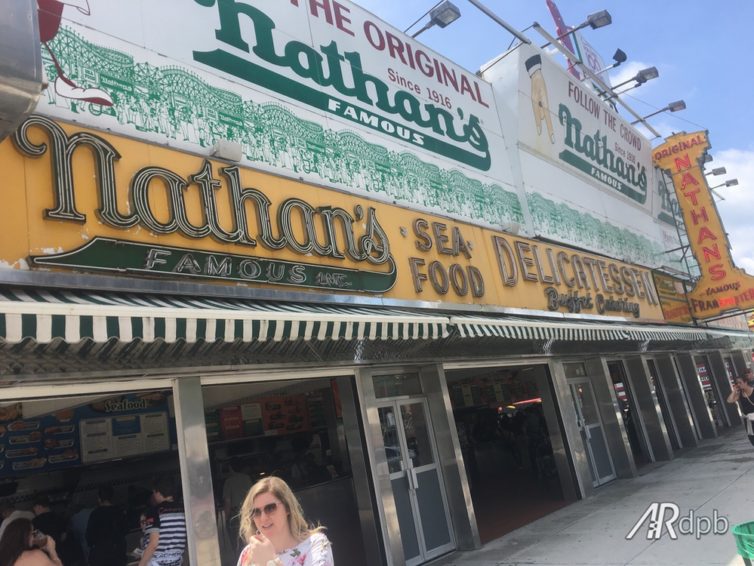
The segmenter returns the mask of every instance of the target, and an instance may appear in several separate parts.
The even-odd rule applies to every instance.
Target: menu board
[[[239,406],[222,407],[219,414],[220,420],[220,429],[223,439],[227,440],[241,438],[244,436],[243,431],[243,422],[241,410]]]
[[[492,408],[505,404],[509,405],[520,401],[537,398],[539,394],[535,383],[509,377],[497,378],[485,378],[473,377],[449,384],[449,391],[453,408],[486,406]]]
[[[324,408],[322,395],[300,395],[272,396],[255,398],[253,402],[222,407],[205,413],[209,441],[226,441],[265,435],[265,436],[301,432],[309,430],[313,426],[321,426],[324,422]]]
[[[27,473],[54,470],[80,464],[77,433],[77,424],[74,411],[66,410],[32,419],[23,419],[21,403],[3,407],[0,413],[0,471],[0,477],[23,475]]]
[[[284,434],[303,431],[310,429],[305,395],[290,395],[288,396],[267,397],[262,404],[262,415],[264,426],[264,431],[265,435]]]
[[[168,430],[168,417],[166,411],[150,413],[134,414],[80,420],[80,434],[81,456],[84,464],[170,450],[170,438]]]
[[[255,436],[263,433],[263,428],[262,409],[260,403],[247,403],[240,406],[245,437],[246,436]]]
[[[79,465],[170,450],[175,434],[174,418],[169,415],[169,396],[161,392],[119,395],[88,404],[24,419],[23,402],[0,407],[0,478],[48,472]]]

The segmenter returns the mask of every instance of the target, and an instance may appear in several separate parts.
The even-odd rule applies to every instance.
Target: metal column
[[[735,369],[737,375],[744,375],[747,370],[751,369],[751,351],[745,350],[735,350],[730,353]]]
[[[365,566],[376,566],[383,563],[383,550],[381,546],[381,537],[371,495],[373,491],[371,484],[369,466],[369,458],[362,441],[354,380],[350,377],[340,377],[336,380],[341,399],[342,416],[354,485],[354,489],[361,525],[361,530],[365,553],[364,562]]]
[[[462,454],[454,419],[452,405],[447,387],[447,383],[442,366],[433,366],[422,367],[420,374],[423,390],[427,398],[437,444],[438,454],[442,468],[445,487],[457,545],[459,549],[472,549],[481,547],[478,529],[469,486],[463,462]]]
[[[713,438],[717,437],[717,430],[711,415],[703,389],[698,377],[696,364],[692,355],[688,353],[680,353],[675,355],[678,363],[679,375],[680,381],[686,392],[687,396],[697,429],[702,438]]]
[[[548,374],[547,366],[537,366],[542,370],[535,373],[535,381],[542,401],[542,405],[550,441],[564,499],[568,501],[576,501],[579,497],[579,490],[570,465],[568,455],[568,450],[558,416],[558,410],[563,408],[560,402],[554,395],[555,389],[551,378]]]
[[[634,396],[653,456],[655,461],[669,460],[674,457],[667,430],[663,421],[658,401],[650,386],[649,372],[644,359],[639,356],[625,359],[628,380]]]
[[[356,372],[356,385],[363,423],[365,428],[365,440],[368,452],[372,461],[372,474],[375,485],[377,505],[385,548],[387,564],[397,566],[405,562],[396,506],[393,496],[387,459],[385,455],[384,443],[376,401],[376,397],[372,377],[374,373],[367,369]]]
[[[697,446],[698,440],[694,428],[694,424],[678,377],[675,366],[670,356],[667,355],[655,358],[659,378],[662,382],[663,388],[669,409],[673,417],[682,446],[686,448]]]
[[[594,490],[587,453],[582,440],[575,408],[562,360],[548,362],[549,370],[561,415],[566,446],[570,451],[579,491],[581,496],[585,498],[593,494]],[[561,473],[560,465],[557,470]]]
[[[173,380],[178,448],[188,540],[190,564],[196,566],[221,566],[214,497],[204,414],[204,407],[200,377],[188,377]]]

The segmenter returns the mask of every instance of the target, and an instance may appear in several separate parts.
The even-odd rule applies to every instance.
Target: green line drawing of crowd
[[[577,242],[582,246],[628,262],[651,267],[665,265],[681,270],[681,259],[679,254],[671,255],[666,252],[659,243],[625,228],[620,228],[581,211],[576,210],[564,203],[557,203],[540,194],[531,192],[526,195],[533,222],[539,232],[549,238],[569,242]]]
[[[485,183],[467,176],[455,169],[445,169],[424,161],[409,151],[394,151],[367,141],[355,131],[326,129],[316,123],[298,117],[280,103],[245,100],[238,94],[212,86],[195,74],[175,65],[157,66],[147,62],[135,62],[132,55],[95,45],[70,28],[62,27],[50,45],[69,76],[79,84],[94,85],[106,90],[113,100],[111,108],[59,97],[52,89],[47,89],[47,104],[67,109],[74,114],[109,115],[123,126],[208,148],[219,138],[241,143],[245,157],[252,162],[286,170],[299,175],[313,175],[324,182],[380,194],[395,202],[409,203],[434,210],[444,211],[475,221],[481,221],[494,226],[510,222],[525,223],[518,194],[495,183]],[[43,49],[42,54],[49,80],[53,81],[57,74],[49,54]]]

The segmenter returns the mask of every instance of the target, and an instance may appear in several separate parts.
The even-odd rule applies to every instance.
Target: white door
[[[603,428],[592,386],[589,380],[574,380],[569,382],[580,431],[587,455],[594,486],[598,486],[615,479],[616,475]]]
[[[379,402],[378,409],[384,444],[405,558],[407,566],[420,564],[451,550],[455,547],[449,514],[426,401],[422,399],[404,399]]]

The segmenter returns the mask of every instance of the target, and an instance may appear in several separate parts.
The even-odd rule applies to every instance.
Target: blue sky
[[[674,114],[665,113],[651,119],[652,125],[663,135],[683,131],[709,130],[714,167],[726,167],[727,175],[709,178],[712,186],[731,178],[739,179],[739,186],[719,189],[723,199],[717,203],[738,265],[754,274],[754,223],[751,219],[754,202],[754,65],[745,61],[746,38],[754,33],[754,3],[750,0],[695,1],[603,0],[555,0],[567,25],[578,25],[588,14],[607,9],[612,17],[612,25],[596,30],[584,29],[584,36],[608,63],[617,47],[628,53],[628,61],[611,73],[615,85],[642,68],[656,65],[661,76],[626,94],[627,101],[644,116],[676,100],[685,99],[687,109]],[[462,18],[444,29],[434,28],[423,33],[418,39],[449,59],[473,71],[507,49],[514,37],[464,0],[453,0],[462,12]],[[484,4],[516,29],[524,29],[536,21],[554,35],[554,23],[544,0],[482,0]],[[362,6],[402,31],[435,4],[436,0],[355,0]],[[540,37],[534,30],[525,32],[534,41]]]

